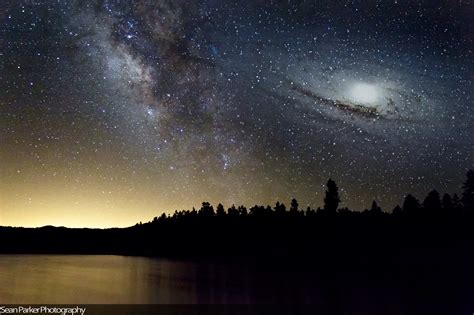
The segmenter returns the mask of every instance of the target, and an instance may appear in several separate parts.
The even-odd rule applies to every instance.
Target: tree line
[[[301,209],[298,202],[294,197],[291,201],[288,209],[284,203],[277,201],[274,207],[269,205],[265,206],[257,205],[248,208],[242,205],[237,207],[233,205],[226,210],[220,202],[215,208],[208,202],[203,202],[200,209],[175,211],[171,216],[164,213],[160,217],[155,217],[151,223],[155,223],[169,221],[178,221],[185,218],[205,218],[218,217],[222,218],[255,217],[259,218],[270,217],[282,218],[287,217],[304,217],[333,216],[346,214],[355,212],[346,207],[339,208],[341,201],[339,194],[339,188],[334,180],[330,179],[327,181],[324,202],[324,206],[314,209],[308,206],[306,209]],[[452,196],[446,192],[442,197],[436,189],[429,192],[422,202],[411,194],[405,196],[402,206],[398,205],[389,213],[382,210],[375,200],[372,203],[370,208],[363,211],[362,214],[383,215],[389,215],[403,217],[430,217],[468,215],[474,215],[474,170],[469,170],[466,175],[466,179],[462,187],[463,190],[461,198],[455,192]]]
[[[474,246],[474,232],[471,225],[474,220],[474,170],[467,172],[461,197],[431,191],[421,202],[412,195],[407,195],[402,205],[389,212],[384,212],[375,201],[370,208],[360,212],[340,207],[341,200],[336,182],[328,179],[323,207],[302,209],[295,198],[288,205],[278,201],[274,206],[232,206],[227,209],[221,204],[215,207],[208,202],[203,202],[200,209],[177,211],[171,215],[163,214],[147,223],[124,228],[98,229],[70,229],[61,227],[23,228],[0,227],[0,253],[47,253],[136,255],[201,259],[218,259],[250,257],[277,262],[311,266],[318,263],[336,267],[340,262],[366,265],[368,261],[377,268],[392,260],[396,266],[398,259],[413,259],[413,252],[409,250],[417,247],[418,258],[424,262],[426,257],[420,254],[428,248],[449,248],[446,254],[438,255],[439,259],[457,254],[456,261],[474,261],[474,255],[469,254]]]

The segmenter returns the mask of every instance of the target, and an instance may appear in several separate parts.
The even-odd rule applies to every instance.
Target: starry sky
[[[474,166],[473,76],[474,72],[474,4],[465,0],[396,1],[224,0],[1,0],[0,13],[0,225],[29,226],[55,225],[100,227],[125,226],[150,219],[162,212],[198,207],[203,200],[230,205],[274,204],[277,199],[286,203],[295,196],[302,206],[322,206],[325,185],[329,176],[339,184],[343,205],[359,211],[369,206],[374,198],[388,212],[409,192],[421,199],[434,187],[441,192],[459,192],[466,170]]]

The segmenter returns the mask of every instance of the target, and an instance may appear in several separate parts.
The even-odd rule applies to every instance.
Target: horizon
[[[203,200],[200,206],[189,207],[186,209],[177,209],[166,211],[162,211],[151,218],[140,220],[120,226],[120,225],[95,226],[79,225],[65,225],[60,223],[58,224],[49,223],[30,226],[20,225],[4,225],[0,224],[0,227],[17,228],[43,228],[48,227],[78,229],[103,229],[126,228],[132,227],[139,224],[152,222],[154,217],[155,219],[165,214],[168,217],[172,217],[176,212],[185,211],[191,211],[191,209],[199,209],[199,207],[208,201]],[[290,205],[292,200],[299,201],[295,198],[291,198],[290,202],[278,200],[273,204],[268,203],[268,204],[257,203],[252,205],[237,204],[233,203],[228,206],[219,202],[214,203],[210,202],[209,203],[211,207],[222,205],[225,212],[233,206],[237,207],[242,206],[249,209],[255,206],[272,207],[274,210],[274,204]],[[353,212],[362,213],[371,207],[366,207],[362,209],[355,209],[344,206],[344,202],[343,199],[339,201],[339,206],[337,207],[337,211],[344,209],[348,209]],[[307,204],[305,205],[299,205],[299,211],[306,213],[308,208],[314,211],[322,209],[322,205],[316,206]],[[397,207],[401,207],[402,203],[397,204],[389,209],[382,207],[374,198],[371,202],[376,202],[377,205],[383,213],[393,214],[393,210]],[[440,201],[444,195],[455,196],[461,196],[456,192],[452,193],[444,192],[440,192],[435,189],[433,189],[428,192],[435,191],[439,193]],[[409,192],[402,197],[405,198],[409,195],[414,197],[421,203],[422,199],[418,199],[418,197],[414,196]],[[468,171],[472,173],[472,170]]]

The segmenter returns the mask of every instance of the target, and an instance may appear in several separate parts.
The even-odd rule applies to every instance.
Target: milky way
[[[249,205],[297,198],[303,205],[321,206],[324,182],[330,177],[338,181],[345,205],[360,211],[375,199],[389,211],[409,192],[421,197],[434,186],[443,192],[456,192],[467,169],[474,167],[473,104],[473,5],[462,1],[248,1],[122,1],[118,0],[42,1],[10,1],[2,2],[0,44],[0,114],[1,221],[16,225],[22,216],[32,216],[31,224],[71,222],[80,217],[82,224],[101,225],[109,216],[117,216],[116,225],[126,225],[164,211],[198,206],[201,200]]]

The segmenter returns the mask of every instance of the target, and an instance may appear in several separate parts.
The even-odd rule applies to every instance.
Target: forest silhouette
[[[203,202],[201,208],[176,212],[170,215],[162,214],[149,222],[125,228],[97,229],[72,229],[61,227],[22,228],[0,227],[0,254],[105,254],[156,257],[175,260],[191,260],[219,274],[221,267],[250,268],[254,277],[277,276],[276,283],[300,290],[322,287],[323,298],[327,303],[328,314],[344,314],[341,304],[352,289],[378,298],[364,302],[375,306],[387,296],[399,296],[401,305],[408,305],[416,311],[405,314],[470,314],[474,308],[474,270],[474,228],[474,171],[470,170],[463,184],[461,197],[432,191],[421,201],[410,194],[406,195],[403,204],[386,213],[374,200],[369,208],[361,212],[340,208],[341,200],[336,182],[330,179],[327,183],[323,207],[301,209],[296,199],[291,200],[288,207],[280,201],[273,206],[232,206],[227,209],[220,203],[215,207],[208,202]],[[221,281],[213,278],[201,281]]]
[[[474,170],[470,170],[462,187],[462,196],[445,194],[441,197],[438,191],[432,190],[421,202],[411,194],[406,195],[403,204],[394,208],[391,212],[384,212],[374,200],[371,207],[361,212],[339,207],[341,201],[336,182],[329,178],[322,208],[301,209],[296,199],[292,199],[288,207],[280,201],[273,206],[231,206],[226,210],[221,203],[215,207],[208,202],[203,202],[200,209],[176,211],[171,215],[162,214],[151,221],[126,228],[96,229],[72,229],[61,227],[24,228],[0,227],[0,253],[53,253],[84,254],[118,254],[193,258],[228,257],[276,258],[284,260],[304,259],[321,261],[327,259],[334,261],[337,257],[359,261],[367,257],[387,257],[411,248],[472,247],[474,236],[472,225],[474,221]]]

